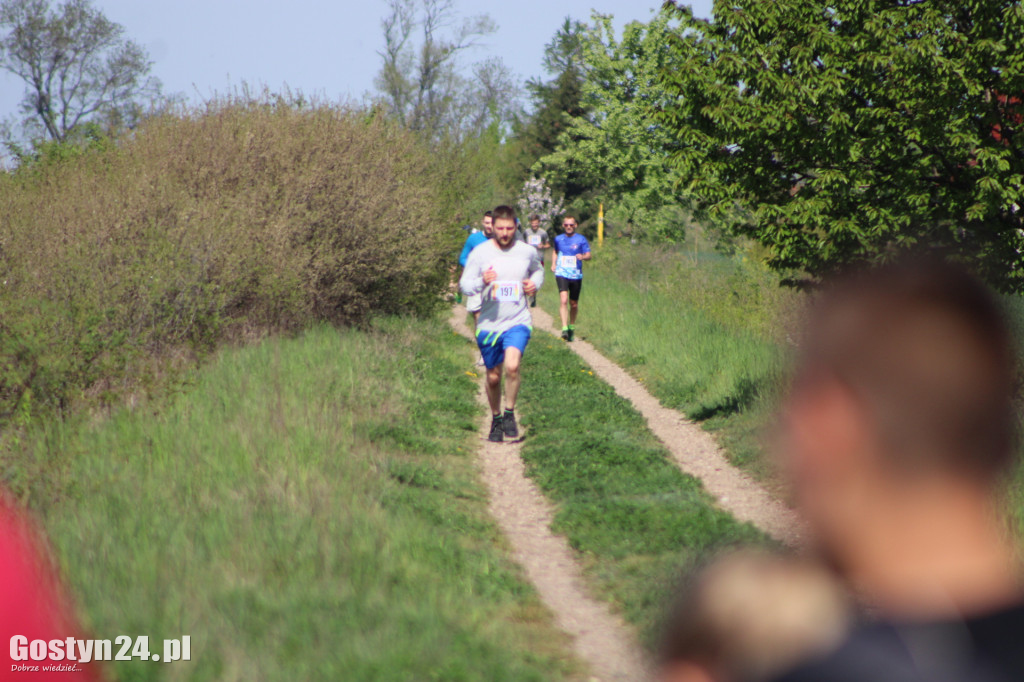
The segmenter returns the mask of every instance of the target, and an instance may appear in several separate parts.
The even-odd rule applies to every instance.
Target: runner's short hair
[[[578,219],[574,216],[572,215],[566,215],[562,217],[562,223],[566,220],[571,220],[578,225],[579,223]]]
[[[483,215],[485,217],[493,217],[493,215],[492,211],[488,210],[489,211],[485,211]]]
[[[939,468],[995,480],[1014,464],[1018,434],[1015,403],[1018,380],[1015,344],[998,301],[986,286],[960,266],[929,258],[905,257],[884,266],[858,270],[842,276],[820,294],[805,322],[796,382],[827,376],[844,384],[861,405],[875,427],[889,462],[903,469]]]
[[[715,679],[738,680],[770,679],[808,656],[826,652],[841,641],[852,618],[848,597],[824,567],[804,560],[756,549],[743,549],[712,556],[687,574],[665,619],[658,655],[659,666],[668,671],[678,663],[688,663],[716,673]]]
[[[502,219],[510,219],[515,221],[517,216],[515,210],[511,207],[507,205],[502,205],[495,208],[492,213],[493,220]]]
[[[537,220],[539,221],[540,220],[540,216],[538,214],[534,213],[529,215],[529,221]]]

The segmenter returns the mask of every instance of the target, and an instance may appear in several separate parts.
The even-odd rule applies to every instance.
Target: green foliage
[[[894,248],[941,248],[972,263],[998,288],[1009,291],[1024,290],[1020,251],[1024,246],[1024,150],[1020,136],[1024,88],[1024,8],[1018,0],[937,0],[928,2],[784,0],[777,2],[715,2],[713,23],[695,19],[687,7],[676,8],[681,27],[669,46],[674,69],[664,71],[661,83],[668,105],[656,121],[672,135],[671,149],[683,192],[699,201],[710,215],[739,223],[738,228],[772,249],[770,264],[779,271],[800,270],[817,279],[839,265],[866,259],[884,259]]]
[[[550,81],[532,80],[526,84],[534,105],[534,113],[520,134],[526,168],[533,166],[537,160],[556,149],[572,118],[584,115],[586,111],[582,90],[585,77],[585,67],[583,51],[585,29],[584,25],[567,17],[545,50],[544,67],[552,77]],[[567,168],[551,186],[554,195],[564,197],[568,206],[580,199],[589,188],[577,170]]]
[[[28,148],[13,140],[6,143],[9,151],[13,154],[19,170],[24,173],[30,168],[38,173],[40,166],[62,163],[91,152],[102,152],[110,150],[114,144],[113,138],[104,132],[99,124],[90,121],[77,126],[73,132],[63,140],[39,139],[33,140]]]
[[[516,161],[521,146],[518,141],[506,139],[500,124],[494,122],[479,134],[468,136],[458,143],[448,138],[433,144],[429,161],[432,173],[437,179],[435,194],[440,212],[453,226],[478,222],[483,212],[499,205],[508,203],[515,194],[521,181]],[[466,233],[459,232],[463,239]]]
[[[632,22],[625,27],[621,40],[616,40],[610,16],[595,14],[594,25],[582,31],[582,53],[586,67],[581,96],[583,113],[573,116],[567,128],[559,135],[557,148],[541,159],[536,166],[549,176],[557,186],[574,180],[590,188],[589,193],[612,205],[630,233],[666,239],[682,239],[682,223],[666,214],[665,209],[675,203],[675,175],[669,164],[670,133],[663,127],[652,125],[653,115],[669,103],[660,80],[661,73],[675,68],[677,59],[668,44],[676,32],[669,11],[663,10],[649,23]]]
[[[109,404],[118,397],[142,396],[166,374],[167,361],[180,364],[227,339],[298,329],[316,321],[362,324],[373,314],[429,314],[439,306],[459,235],[440,226],[439,170],[428,151],[410,134],[379,116],[327,107],[293,106],[285,101],[243,100],[212,103],[202,110],[149,119],[131,135],[86,151],[54,146],[55,151],[0,178],[0,382],[0,424],[19,402],[23,387],[32,389],[34,407],[65,409],[85,400]],[[407,247],[414,231],[416,248]]]
[[[154,638],[191,636],[193,660],[167,667],[139,661],[111,664],[117,679],[382,680],[559,680],[573,672],[566,642],[503,547],[487,507],[473,457],[478,421],[477,384],[462,372],[470,359],[466,346],[442,321],[381,321],[369,333],[317,327],[295,339],[278,338],[222,354],[202,371],[190,393],[157,414],[124,411],[99,424],[51,423],[32,433],[22,454],[3,474],[40,516],[90,632],[106,638],[122,632]]]
[[[594,576],[631,623],[637,626],[648,644],[652,644],[666,604],[681,571],[704,554],[728,544],[766,541],[754,527],[738,522],[718,508],[696,480],[682,473],[648,431],[641,415],[609,386],[593,375],[584,363],[553,336],[537,334],[524,357],[524,378],[521,391],[522,421],[527,430],[522,453],[528,473],[558,506],[554,525],[584,557]]]

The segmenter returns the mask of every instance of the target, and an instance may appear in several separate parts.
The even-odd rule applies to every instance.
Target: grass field
[[[764,536],[750,525],[737,523],[729,514],[718,509],[698,481],[682,473],[647,429],[642,416],[607,384],[595,377],[585,364],[558,339],[538,331],[526,352],[519,412],[528,434],[521,452],[529,474],[557,506],[554,530],[565,534],[599,588],[639,630],[646,645],[652,644],[666,605],[682,571],[714,549],[738,543],[767,542]]]
[[[679,410],[715,433],[732,461],[763,480],[771,477],[771,465],[764,457],[760,434],[776,407],[786,362],[786,318],[795,306],[794,293],[777,289],[770,274],[737,258],[707,252],[695,256],[683,247],[634,246],[611,239],[586,266],[577,336],[586,339],[641,380],[664,405]],[[558,318],[557,292],[552,282],[543,289],[538,303]]]
[[[405,680],[558,680],[577,674],[565,641],[506,552],[488,513],[473,459],[479,414],[469,348],[442,323],[401,320],[378,324],[369,334],[318,328],[295,340],[274,340],[223,354],[200,374],[192,390],[156,415],[124,412],[101,424],[55,427],[33,439],[32,458],[7,464],[16,488],[40,512],[93,636],[192,637],[192,663],[119,663],[113,670],[118,679]]]
[[[712,252],[692,253],[687,246],[628,245],[619,240],[611,240],[587,263],[577,333],[638,377],[664,405],[680,410],[714,433],[732,462],[777,490],[764,436],[775,415],[782,393],[789,341],[801,295],[779,288],[771,274],[742,256],[725,256]],[[1024,537],[1024,470],[1019,470],[1009,485],[1009,506],[1018,536]],[[1009,321],[1017,336],[1024,360],[1024,299],[1016,296],[1003,298]],[[538,303],[557,317],[557,292],[552,281],[542,291]]]
[[[272,339],[247,348],[221,352],[176,399],[100,421],[51,424],[26,435],[21,457],[1,462],[4,480],[41,515],[92,636],[147,635],[154,641],[191,635],[193,661],[175,664],[121,663],[112,669],[116,679],[574,680],[582,670],[567,652],[568,644],[513,563],[489,515],[474,461],[480,415],[472,348],[441,322],[391,319],[362,332],[316,328],[295,339]],[[529,473],[557,507],[555,530],[566,535],[598,591],[637,628],[648,647],[680,571],[723,544],[768,542],[760,532],[722,512],[696,481],[680,472],[645,427],[641,416],[556,338],[538,331],[527,352],[519,411],[527,436],[522,452]],[[635,374],[666,404],[703,418],[739,463],[760,476],[771,475],[756,434],[772,417],[786,360],[779,316],[787,300],[765,300],[765,289],[725,259],[686,263],[679,252],[609,246],[588,267],[578,332]],[[558,314],[553,281],[542,290],[541,305]],[[1024,509],[1018,487],[1013,494],[1015,509]]]

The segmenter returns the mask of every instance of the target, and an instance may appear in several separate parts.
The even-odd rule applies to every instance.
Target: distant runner
[[[537,249],[539,255],[542,268],[544,267],[544,250],[551,248],[548,235],[546,231],[540,227],[540,217],[536,214],[530,215],[530,227],[524,230],[524,241]],[[530,297],[530,307],[536,307],[536,294]]]
[[[524,242],[526,241],[525,237],[524,230],[518,217],[516,219],[516,223],[515,240]]]
[[[467,238],[465,242],[459,258],[459,265],[465,268],[470,254],[476,247],[490,239],[492,235],[492,212],[488,211],[483,214],[481,225],[482,225],[482,230],[471,233]],[[467,296],[466,301],[466,310],[474,315],[474,325],[479,317],[479,313],[481,306],[481,300],[479,296]]]
[[[483,215],[481,222],[482,229],[471,234],[467,238],[459,259],[459,264],[464,268],[472,251],[478,246],[488,241],[493,236],[492,225],[492,211],[486,211]],[[472,313],[474,321],[474,334],[481,307],[481,296],[467,296],[465,304],[468,312]],[[477,361],[477,366],[483,366],[484,362],[482,354]]]
[[[586,238],[576,232],[577,222],[573,216],[565,216],[562,225],[564,233],[555,237],[554,243],[555,255],[551,268],[555,275],[560,297],[560,316],[562,324],[561,337],[567,341],[573,341],[578,309],[578,302],[582,285],[582,261],[591,259],[590,245]]]
[[[543,282],[543,271],[537,249],[516,239],[515,212],[510,206],[500,206],[493,211],[494,238],[474,249],[470,255],[460,281],[460,287],[467,297],[482,295],[482,305],[477,323],[476,338],[487,369],[486,391],[492,417],[489,441],[502,442],[504,437],[517,438],[519,433],[514,410],[520,384],[520,362],[532,332],[532,318],[525,297],[534,295]],[[501,413],[502,375],[504,369],[506,409]]]

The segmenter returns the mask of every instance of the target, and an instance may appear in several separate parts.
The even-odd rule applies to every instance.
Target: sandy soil
[[[631,628],[612,612],[606,603],[593,598],[588,594],[582,574],[565,539],[552,533],[553,509],[534,483],[526,477],[519,442],[492,443],[487,440],[490,419],[481,377],[479,398],[482,404],[481,443],[479,454],[483,478],[489,490],[490,511],[513,548],[513,555],[537,589],[542,601],[553,613],[558,626],[573,637],[575,654],[589,666],[593,680],[602,682],[643,680],[649,677],[642,654]],[[466,325],[464,307],[455,306],[451,320],[452,326],[463,335],[473,338]]]
[[[576,655],[588,664],[596,681],[645,680],[650,674],[631,628],[612,612],[607,604],[589,596],[580,570],[565,539],[552,533],[553,509],[531,480],[526,477],[518,443],[495,444],[487,441],[489,417],[481,378],[479,399],[484,407],[479,454],[483,478],[489,490],[491,512],[512,546],[514,558],[525,570],[546,606],[554,613],[558,626],[572,636]],[[751,522],[773,537],[791,546],[800,546],[804,532],[797,515],[742,472],[728,463],[712,436],[678,412],[664,407],[635,379],[585,341],[578,340],[568,344],[595,372],[644,416],[652,432],[666,446],[681,470],[699,479],[720,506],[741,520]],[[533,311],[535,328],[559,336],[559,329],[548,314],[536,307]],[[450,324],[470,340],[473,336],[465,323],[466,312],[462,306],[454,307]]]

